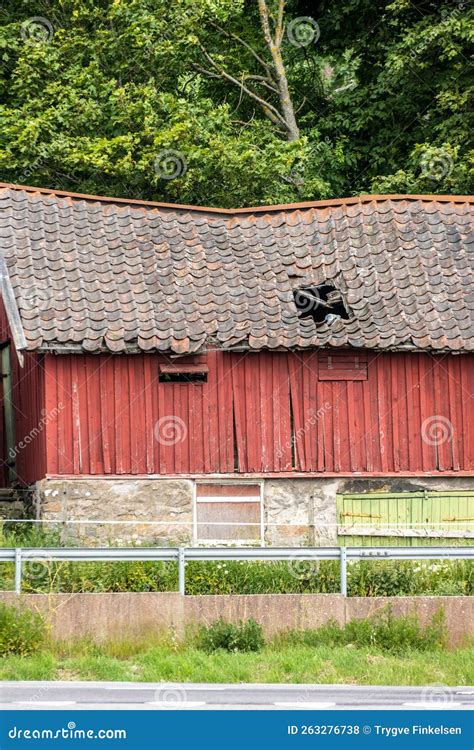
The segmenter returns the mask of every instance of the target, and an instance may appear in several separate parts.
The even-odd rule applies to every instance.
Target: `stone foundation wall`
[[[180,543],[189,545],[193,543],[193,480],[156,478],[136,479],[79,479],[46,479],[37,483],[34,490],[34,502],[37,518],[56,522],[64,541],[98,544],[119,544],[135,542],[163,545]],[[474,478],[400,478],[379,479],[345,478],[295,478],[267,479],[263,481],[263,511],[265,530],[265,542],[270,545],[291,546],[329,546],[337,544],[336,494],[347,492],[410,492],[422,490],[474,490]]]
[[[44,479],[36,484],[35,491],[35,504],[37,517],[46,521],[58,521],[57,525],[48,525],[60,530],[63,539],[72,542],[79,539],[90,544],[116,544],[144,542],[154,545],[166,545],[171,543],[188,544],[192,543],[193,519],[193,484],[191,480],[159,479],[121,479],[107,480],[103,479],[51,480]]]

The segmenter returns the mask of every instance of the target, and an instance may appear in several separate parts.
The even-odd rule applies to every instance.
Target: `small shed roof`
[[[472,232],[473,198],[462,196],[371,196],[310,203],[233,210],[163,204],[74,194],[0,183],[0,243],[28,350],[145,351],[157,350],[185,354],[209,348],[236,349],[331,347],[474,351],[474,237]],[[321,322],[301,313],[294,301],[296,292],[321,287],[335,289],[341,296],[348,317],[330,315]]]

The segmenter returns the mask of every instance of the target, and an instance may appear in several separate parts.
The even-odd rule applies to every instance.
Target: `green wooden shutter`
[[[337,514],[339,543],[349,545],[377,545],[468,544],[473,542],[472,535],[474,531],[474,491],[421,491],[397,493],[354,493],[337,495]]]

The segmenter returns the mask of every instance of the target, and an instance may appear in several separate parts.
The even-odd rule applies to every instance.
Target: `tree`
[[[0,179],[82,192],[225,206],[291,202],[377,191],[466,193],[472,191],[471,115],[468,108],[473,84],[467,57],[472,35],[472,12],[463,3],[396,0],[349,0],[343,3],[270,0],[33,0],[5,0],[0,17]]]
[[[275,20],[271,14],[266,0],[258,0],[258,6],[263,39],[271,56],[271,60],[267,62],[255,48],[236,33],[227,31],[216,23],[211,23],[212,28],[229,39],[235,41],[249,51],[261,69],[261,74],[251,74],[243,72],[237,78],[230,74],[215,60],[202,43],[199,43],[199,47],[212,70],[207,70],[198,64],[194,64],[197,70],[212,78],[218,78],[236,85],[242,93],[248,96],[260,106],[265,116],[276,126],[283,129],[289,141],[294,141],[300,139],[300,133],[297,123],[291,94],[289,89],[288,80],[282,53],[282,44],[285,27],[285,0],[278,0],[277,12]],[[263,87],[271,93],[278,96],[279,102],[279,109],[261,94],[250,87],[251,82],[257,87]],[[274,19],[274,28],[272,31],[271,24]]]

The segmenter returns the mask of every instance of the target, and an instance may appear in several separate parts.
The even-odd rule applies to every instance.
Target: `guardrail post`
[[[347,550],[345,546],[340,548],[340,590],[342,595],[347,597]]]
[[[15,593],[20,595],[21,591],[22,567],[22,548],[16,548],[15,551]]]
[[[179,547],[178,554],[178,563],[179,585],[179,594],[185,595],[185,547]]]

